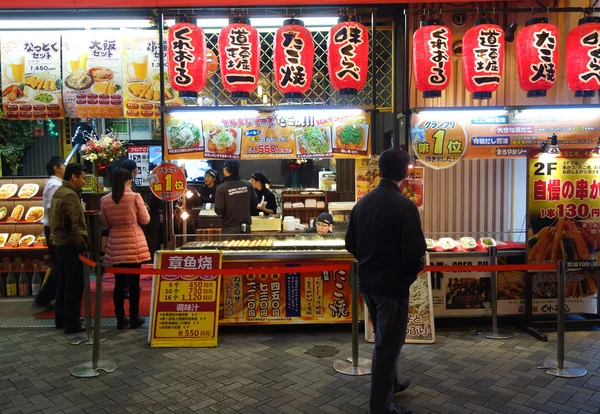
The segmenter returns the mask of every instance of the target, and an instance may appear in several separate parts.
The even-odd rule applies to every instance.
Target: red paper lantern
[[[595,90],[600,89],[600,17],[590,16],[579,20],[579,25],[570,31],[567,37],[566,46],[566,72],[567,82],[569,89],[574,90],[576,97],[593,97],[595,94]]]
[[[488,18],[485,18],[475,21],[474,26],[465,33],[463,40],[463,55],[462,59],[463,69],[463,77],[465,85],[468,91],[473,93],[473,99],[490,99],[492,92],[497,90],[502,79],[504,60],[504,32],[502,28],[495,24],[495,20]]]
[[[289,100],[300,100],[309,89],[312,81],[314,60],[314,46],[312,36],[309,30],[304,27],[304,23],[301,20],[293,19],[284,20],[284,25],[276,31],[274,42],[274,50],[273,54],[275,83],[279,91],[284,94],[285,98]]]
[[[219,38],[219,59],[221,79],[225,89],[230,92],[233,98],[240,98],[245,99],[249,97],[250,93],[256,89],[259,80],[260,62],[260,43],[258,31],[250,25],[250,19],[241,17],[234,17],[229,20],[230,23],[221,30]]]
[[[168,68],[170,83],[172,88],[180,92],[180,96],[185,97],[197,97],[197,94],[204,88],[206,81],[206,41],[204,33],[197,25],[188,22],[183,18],[168,29],[168,43],[167,50]]]
[[[359,17],[341,16],[338,24],[330,29],[328,40],[328,68],[331,85],[342,95],[356,95],[358,91],[364,87],[368,73],[369,41],[369,35],[367,29],[359,21]]]
[[[449,84],[451,75],[450,53],[450,49],[452,38],[452,33],[448,27],[443,26],[443,20],[439,19],[432,19],[423,21],[420,28],[413,34],[413,75],[416,88],[423,93],[423,98],[432,98],[441,96],[441,91],[447,88]]]
[[[544,17],[528,20],[524,29],[519,32],[516,38],[516,48],[517,70],[520,87],[527,92],[527,97],[545,97],[547,90],[554,86],[557,76],[559,52],[558,49],[558,39],[559,35],[557,27],[549,23],[549,18]]]

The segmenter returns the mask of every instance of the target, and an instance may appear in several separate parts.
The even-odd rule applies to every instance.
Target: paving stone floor
[[[349,326],[228,328],[221,330],[218,349],[151,349],[146,342],[146,330],[116,332],[109,327],[110,340],[102,344],[101,359],[113,359],[120,365],[117,371],[91,379],[76,379],[69,374],[71,367],[91,359],[91,345],[71,346],[67,337],[51,328],[0,328],[0,413],[216,413],[367,413],[369,376],[354,377],[337,374],[332,367],[333,361],[351,355]],[[535,368],[535,361],[554,357],[556,335],[551,333],[549,343],[542,343],[522,333],[512,339],[494,341],[475,336],[473,330],[437,332],[437,343],[430,345],[406,345],[402,354],[400,372],[411,379],[412,385],[396,402],[419,413],[600,413],[600,331],[567,333],[567,359],[585,365],[589,372],[585,377],[568,380],[553,377]],[[315,358],[305,352],[314,345],[334,346],[339,352],[333,357]],[[360,357],[369,358],[373,346],[360,340]]]

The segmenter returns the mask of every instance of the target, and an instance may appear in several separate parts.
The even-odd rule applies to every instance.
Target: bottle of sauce
[[[6,296],[9,297],[16,296],[17,294],[17,281],[12,271],[12,266],[13,265],[9,264],[8,271],[8,273],[6,285]]]

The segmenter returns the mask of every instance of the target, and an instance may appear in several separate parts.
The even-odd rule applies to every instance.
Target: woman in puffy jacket
[[[105,250],[105,262],[115,267],[141,268],[142,263],[149,262],[151,258],[144,233],[140,226],[147,224],[151,219],[140,194],[131,191],[132,179],[132,172],[119,167],[112,175],[112,192],[101,199],[101,211],[103,222],[110,231],[107,246]],[[139,275],[115,274],[115,284],[113,296],[117,321],[117,329],[121,330],[129,325],[134,329],[144,324],[144,319],[139,317],[139,306],[140,294]],[[129,301],[129,310],[130,320],[125,318],[124,303],[124,290],[128,283],[130,288]]]

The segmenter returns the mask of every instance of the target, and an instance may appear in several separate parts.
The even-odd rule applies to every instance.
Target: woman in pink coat
[[[113,183],[112,192],[101,199],[101,212],[104,224],[110,231],[107,246],[105,250],[105,262],[116,267],[141,268],[142,263],[149,262],[151,258],[144,233],[140,226],[147,224],[150,220],[150,216],[140,195],[131,191],[132,179],[132,173],[126,169],[118,168],[114,173],[112,179]],[[117,321],[117,329],[121,330],[129,325],[134,329],[144,324],[144,319],[139,317],[139,304],[140,296],[139,275],[115,274],[115,284],[113,296]],[[130,288],[129,300],[130,312],[130,320],[125,318],[124,303],[124,294],[126,283]]]

